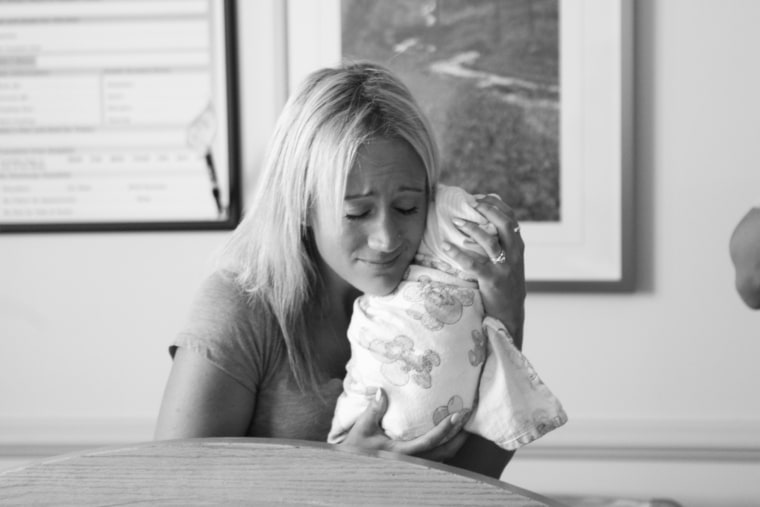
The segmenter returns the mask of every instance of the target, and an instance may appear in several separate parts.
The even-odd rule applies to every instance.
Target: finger
[[[500,200],[491,198],[490,200],[486,199],[478,201],[475,207],[476,211],[486,218],[489,222],[494,223],[497,227],[503,224],[517,224],[517,219],[515,211],[505,203]]]
[[[484,199],[477,204],[476,210],[492,223],[496,225],[499,239],[504,248],[505,252],[509,255],[510,251],[515,254],[524,252],[524,243],[520,231],[519,223],[516,218],[514,211],[505,204],[496,199],[489,201]],[[494,204],[494,200],[499,204]]]
[[[444,241],[442,245],[443,250],[451,257],[464,272],[471,274],[478,275],[485,265],[491,262],[487,256],[479,254],[470,250],[462,250],[457,246],[445,241]]]
[[[458,218],[453,218],[452,222],[456,227],[479,245],[486,253],[489,257],[494,258],[498,256],[502,249],[501,245],[499,241],[498,228],[497,223],[497,234],[493,235],[489,234],[480,227],[476,223]]]
[[[444,438],[442,443],[445,443],[449,441],[457,435],[462,432],[464,426],[470,418],[471,413],[470,411],[462,412],[461,411],[452,415],[451,420],[453,425],[452,427]]]
[[[476,201],[475,208],[477,209],[479,204],[486,205],[493,207],[498,209],[506,215],[511,216],[515,215],[512,209],[501,197],[496,194],[492,194],[484,195],[476,195]]]
[[[515,211],[495,194],[490,194],[481,199],[477,200],[474,209],[490,222],[498,226],[505,224],[514,228],[518,223],[517,217]]]
[[[382,389],[378,387],[376,393],[371,402],[357,420],[355,424],[355,429],[364,435],[371,435],[377,433],[381,425],[381,421],[387,410],[387,400]]]
[[[502,242],[506,249],[516,248],[521,251],[524,247],[520,233],[520,228],[515,211],[496,194],[490,194],[486,196],[480,196],[476,201],[475,210],[478,212],[491,223],[495,224]],[[519,240],[515,239],[519,236]]]
[[[451,416],[444,419],[432,429],[425,434],[412,440],[401,442],[396,442],[393,447],[394,451],[406,454],[417,455],[423,453],[441,445],[446,437],[452,432],[461,432],[463,421],[460,413],[456,413]]]
[[[464,431],[459,431],[454,437],[447,442],[429,451],[419,454],[418,456],[428,460],[440,462],[454,457],[464,444],[468,438],[469,435]]]

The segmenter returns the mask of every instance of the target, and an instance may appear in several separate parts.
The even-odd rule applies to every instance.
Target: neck
[[[317,299],[317,305],[323,313],[337,319],[341,322],[348,322],[352,311],[354,300],[361,295],[361,292],[349,284],[338,275],[319,257],[317,263],[318,275],[317,290],[315,296]]]

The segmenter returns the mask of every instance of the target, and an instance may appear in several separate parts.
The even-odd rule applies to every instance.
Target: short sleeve
[[[185,347],[199,354],[252,392],[256,392],[265,368],[266,354],[266,342],[273,337],[268,336],[266,322],[269,314],[262,303],[256,304],[236,282],[232,273],[220,271],[211,275],[202,285],[191,307],[184,326],[169,346],[169,351],[173,358],[177,347]]]

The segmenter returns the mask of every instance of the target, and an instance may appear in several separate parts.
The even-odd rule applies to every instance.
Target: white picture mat
[[[630,283],[623,250],[630,218],[626,212],[630,203],[629,161],[624,158],[626,136],[630,135],[629,119],[623,113],[629,110],[624,92],[628,75],[624,68],[630,61],[627,27],[631,24],[631,0],[560,0],[560,58],[561,144],[560,183],[561,220],[557,222],[522,222],[521,230],[526,246],[526,279],[536,287],[570,287],[574,284],[612,288]],[[289,0],[287,16],[289,90],[317,68],[339,64],[341,60],[341,0]]]

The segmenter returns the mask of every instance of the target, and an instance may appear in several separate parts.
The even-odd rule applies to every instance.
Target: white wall
[[[213,268],[212,255],[225,242],[228,232],[199,232],[22,234],[0,235],[0,459],[43,452],[46,444],[54,446],[151,439],[153,425],[170,365],[167,344],[183,320],[199,284]],[[238,2],[239,34],[241,59],[244,172],[248,183],[252,180],[274,122],[285,99],[284,46],[282,29],[283,5],[280,0],[258,0],[254,2]]]
[[[733,226],[750,205],[760,205],[760,145],[757,122],[760,117],[759,2],[753,0],[636,0],[636,126],[635,131],[637,292],[630,294],[529,293],[527,307],[526,352],[547,383],[563,401],[571,419],[567,426],[521,452],[502,478],[517,485],[547,493],[562,491],[674,497],[686,505],[760,505],[760,368],[760,313],[745,309],[734,292],[727,242]],[[148,440],[170,363],[164,346],[180,324],[196,286],[211,267],[208,259],[227,233],[190,233],[41,234],[0,236],[0,454],[20,459],[61,446]],[[242,3],[245,138],[247,174],[254,174],[268,130],[281,103],[280,39],[269,19],[280,11],[277,0]],[[251,12],[255,5],[267,12],[261,15]]]
[[[687,505],[760,505],[760,397],[756,394],[760,383],[760,313],[745,309],[733,290],[733,275],[726,244],[734,224],[750,205],[760,205],[760,177],[757,117],[760,112],[760,60],[755,56],[760,43],[760,3],[752,0],[636,0],[636,149],[636,226],[639,291],[629,296],[534,294],[529,297],[526,352],[564,402],[571,418],[567,426],[521,454],[503,478],[536,490],[658,495],[675,497]]]

